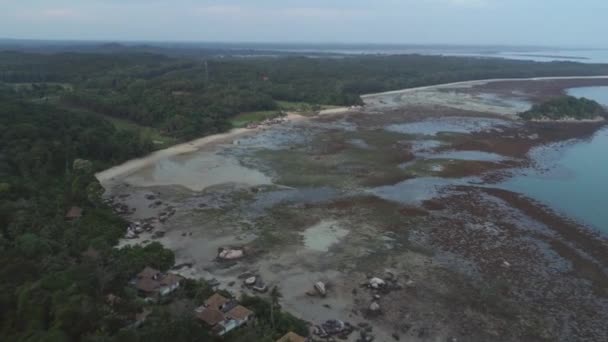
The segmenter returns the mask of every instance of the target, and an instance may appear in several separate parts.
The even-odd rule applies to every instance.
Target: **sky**
[[[136,41],[275,42],[346,43],[463,44],[488,45],[519,45],[608,47],[608,21],[605,16],[608,11],[608,0],[226,0],[220,1],[194,0],[0,0],[0,38]]]

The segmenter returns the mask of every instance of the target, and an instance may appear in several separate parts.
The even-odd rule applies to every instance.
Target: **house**
[[[224,314],[220,311],[216,309],[208,308],[204,308],[195,310],[195,316],[209,327],[212,328],[225,320]]]
[[[176,290],[180,286],[182,278],[181,276],[171,273],[163,273],[150,267],[146,267],[141,272],[137,274],[136,278],[131,282],[141,295],[150,298],[157,298],[160,296],[164,296],[169,294]]]
[[[218,336],[222,336],[227,333],[237,328],[246,325],[254,319],[254,313],[250,310],[240,305],[234,300],[228,299],[216,293],[207,299],[204,304],[195,310],[195,316],[209,327],[214,334]]]
[[[160,281],[160,286],[159,291],[162,297],[169,294],[176,290],[180,285],[182,279],[184,279],[180,276],[172,273],[167,273]]]
[[[289,332],[286,334],[278,340],[275,342],[307,342],[307,338],[301,336],[293,332]]]
[[[225,313],[225,320],[219,323],[213,330],[216,335],[221,336],[235,329],[246,325],[253,320],[254,315],[252,311],[240,305],[237,305]]]
[[[208,298],[204,303],[204,307],[222,311],[224,307],[230,300],[221,295],[217,293],[215,293],[215,294]]]
[[[67,212],[65,216],[66,219],[71,221],[72,220],[76,220],[82,217],[83,211],[83,209],[79,207],[73,206]]]

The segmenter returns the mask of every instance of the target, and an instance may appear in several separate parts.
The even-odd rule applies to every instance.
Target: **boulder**
[[[221,259],[228,260],[232,260],[241,258],[245,255],[244,254],[243,250],[239,249],[232,249],[226,248],[228,249],[222,249],[219,254],[218,257]]]
[[[256,282],[257,278],[254,276],[248,278],[244,280],[245,284],[249,286],[253,286]]]
[[[385,286],[386,284],[386,282],[380,278],[374,277],[369,280],[369,286],[372,288],[377,289]]]
[[[327,293],[325,284],[322,282],[320,281],[314,284],[314,286],[315,290],[323,297],[325,297]]]

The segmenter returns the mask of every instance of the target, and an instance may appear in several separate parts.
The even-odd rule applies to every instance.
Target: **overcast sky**
[[[199,0],[0,0],[0,38],[123,40],[231,41],[268,42],[334,42],[413,43],[555,45],[608,47],[608,0],[227,0],[221,1]]]

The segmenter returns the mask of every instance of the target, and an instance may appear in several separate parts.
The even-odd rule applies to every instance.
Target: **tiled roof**
[[[147,266],[136,276],[139,278],[146,278],[151,279],[153,278],[161,272],[148,266]]]
[[[278,340],[276,341],[279,342],[306,342],[306,338],[303,337],[293,332],[289,332],[286,334]]]
[[[220,307],[228,302],[229,300],[221,295],[217,293],[215,293],[215,294],[208,298],[204,303],[206,307],[215,309],[220,311]]]
[[[160,280],[160,284],[164,286],[169,286],[174,285],[178,283],[183,279],[181,276],[172,273],[168,273]]]
[[[196,316],[197,318],[203,321],[210,326],[214,326],[219,323],[225,320],[225,318],[223,314],[218,310],[210,308],[207,308],[198,313],[197,311]]]
[[[253,312],[246,308],[240,305],[238,305],[226,313],[227,317],[239,320],[243,320],[247,318],[249,316],[253,314]]]
[[[152,292],[156,291],[159,287],[160,283],[157,281],[150,278],[141,278],[136,280],[135,285],[136,288],[144,292]]]
[[[82,208],[74,206],[69,209],[65,216],[66,218],[71,219],[79,218],[82,216],[82,212],[83,212]]]

